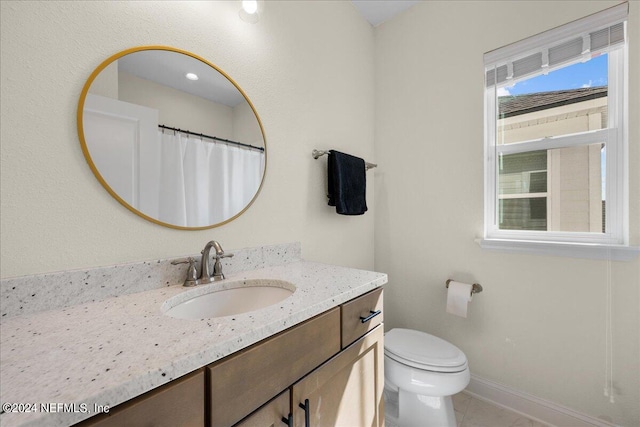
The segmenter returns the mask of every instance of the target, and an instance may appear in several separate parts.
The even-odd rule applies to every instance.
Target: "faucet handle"
[[[179,260],[175,260],[171,262],[172,265],[187,264],[187,263],[190,264],[190,265],[195,263],[195,259],[192,257],[188,257],[187,259]]]
[[[188,287],[196,286],[198,283],[198,276],[197,269],[195,264],[196,262],[193,257],[189,257],[186,260],[174,261],[171,262],[172,265],[184,264],[188,263],[189,265],[187,273],[187,277],[184,282],[183,286]]]
[[[222,271],[222,263],[219,261],[223,258],[229,258],[235,256],[233,255],[235,254],[231,253],[226,254],[223,252],[222,254],[218,254],[214,255],[214,259],[215,261],[214,263],[213,274],[212,276],[214,281],[220,280],[224,280],[225,276]]]

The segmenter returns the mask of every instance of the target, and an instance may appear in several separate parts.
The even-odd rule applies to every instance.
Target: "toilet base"
[[[383,394],[384,396],[384,409],[385,427],[399,427],[398,421],[399,409],[399,404],[398,400],[399,396],[398,390],[390,388],[386,383]]]
[[[384,393],[385,403],[385,422],[387,427],[456,427],[457,425],[451,396],[425,396],[389,387],[385,387]]]
[[[456,427],[456,420],[451,396],[425,396],[400,390],[399,395],[399,408],[398,427]]]

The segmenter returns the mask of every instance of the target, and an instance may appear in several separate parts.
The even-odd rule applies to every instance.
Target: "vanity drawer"
[[[205,385],[205,371],[201,369],[195,372],[180,378],[131,400],[114,407],[107,413],[97,415],[74,426],[77,427],[107,427],[136,426],[173,427],[177,426],[188,427],[202,427],[205,423],[205,399],[204,395]]]
[[[331,357],[340,351],[340,309],[337,307],[291,328],[207,367],[210,386],[210,419],[212,427],[227,427],[236,423],[255,410]]]
[[[341,309],[342,323],[341,321],[342,348],[344,348],[383,322],[383,292],[381,287],[341,305]]]

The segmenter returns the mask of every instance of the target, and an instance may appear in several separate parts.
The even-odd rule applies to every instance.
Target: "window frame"
[[[484,95],[485,101],[484,119],[485,123],[484,147],[485,161],[485,187],[484,238],[480,242],[482,247],[509,246],[509,242],[516,242],[519,248],[526,247],[527,242],[539,243],[605,246],[629,246],[628,189],[628,75],[628,41],[607,50],[609,66],[608,91],[608,128],[501,145],[497,144],[497,88],[512,84],[519,80],[511,80],[485,87]],[[605,180],[607,208],[605,222],[606,233],[518,230],[499,229],[499,184],[498,155],[583,145],[602,142],[606,143],[606,176]],[[537,45],[535,49],[540,49],[540,41],[548,43],[549,31],[486,54],[501,57],[500,63],[512,62],[532,53],[531,45]],[[595,20],[597,14],[550,31],[561,35],[565,39],[578,37],[594,28],[584,24],[585,19]],[[568,62],[555,68],[562,68],[573,64]],[[533,77],[529,75],[518,79],[523,80]],[[485,65],[485,75],[490,68]],[[522,50],[517,49],[518,44],[523,46]],[[603,22],[606,26],[612,22]]]

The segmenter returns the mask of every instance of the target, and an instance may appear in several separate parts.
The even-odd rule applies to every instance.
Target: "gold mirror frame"
[[[77,117],[77,129],[81,147],[85,158],[94,175],[111,196],[130,211],[143,218],[156,224],[170,228],[182,230],[203,230],[218,227],[230,222],[242,215],[255,201],[263,187],[267,168],[267,144],[263,125],[253,104],[244,91],[228,74],[215,65],[203,58],[190,52],[167,46],[153,45],[135,47],[116,53],[101,63],[92,73],[83,87],[78,104]],[[244,98],[253,112],[258,123],[264,144],[264,168],[260,184],[253,197],[242,210],[233,216],[221,222],[205,226],[191,227],[181,226],[163,222],[147,215],[132,206],[115,192],[101,175],[91,157],[84,135],[84,107],[86,98],[92,84],[98,75],[108,66],[115,61],[127,55],[137,52],[149,50],[160,50],[183,54],[202,62],[221,74],[235,87]]]

